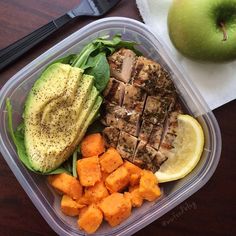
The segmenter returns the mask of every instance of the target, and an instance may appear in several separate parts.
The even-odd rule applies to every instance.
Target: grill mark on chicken
[[[149,139],[154,126],[153,124],[146,120],[143,120],[141,126],[139,134],[140,141],[141,140],[147,143]]]
[[[109,84],[106,90],[105,97],[105,101],[103,105],[104,115],[101,122],[108,127],[104,129],[103,135],[108,146],[116,147],[122,157],[143,168],[156,172],[164,161],[171,155],[173,155],[172,149],[175,138],[178,125],[177,120],[178,114],[182,113],[182,106],[177,100],[177,93],[169,73],[159,64],[151,60],[144,57],[136,57],[127,49],[121,49],[108,58],[112,75],[114,77]],[[127,68],[127,64],[131,65],[124,78],[123,69]],[[118,87],[122,87],[122,92],[118,94]],[[129,63],[124,57],[129,57]]]
[[[164,133],[163,126],[164,125],[158,125],[154,127],[151,132],[150,137],[148,142],[150,145],[151,146],[157,150],[159,150],[160,145],[163,137],[163,131]]]
[[[104,92],[103,91],[104,98],[112,103],[114,103],[120,105],[122,104],[125,90],[125,86],[122,82],[115,80],[117,79],[111,78],[110,78],[109,82]]]
[[[117,148],[118,151],[123,158],[128,160],[132,162],[133,162],[133,158],[134,154],[138,141],[139,140],[135,137],[123,131],[121,131],[119,137]]]

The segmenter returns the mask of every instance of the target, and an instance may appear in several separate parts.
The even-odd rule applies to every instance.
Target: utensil
[[[72,21],[76,18],[80,16],[94,16],[96,17],[104,15],[106,13],[117,4],[121,1],[119,0],[81,0],[79,5],[73,9],[69,11],[64,15],[52,21],[19,40],[5,48],[0,51],[0,70],[1,70],[27,52],[30,49],[42,41],[60,28],[62,28],[66,24]]]

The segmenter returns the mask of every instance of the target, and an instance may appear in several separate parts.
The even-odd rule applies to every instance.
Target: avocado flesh
[[[98,96],[89,115],[84,123],[84,124],[78,137],[77,136],[77,141],[75,142],[80,142],[84,136],[87,130],[87,129],[91,124],[94,120],[94,119],[97,115],[99,111],[99,109],[101,105],[103,100],[102,101],[102,97]]]
[[[71,144],[70,145],[72,152],[69,154],[73,154],[72,153],[78,145],[82,139],[85,133],[82,135],[80,134],[84,132],[82,131],[85,130],[86,131],[89,125],[88,123],[87,125],[87,120],[88,120],[91,113],[93,114],[94,104],[95,106],[98,96],[99,93],[95,87],[93,87],[89,97],[88,96],[86,101],[87,102],[85,102],[79,118],[77,124],[78,124],[77,128],[78,126],[77,134],[78,134]],[[64,151],[67,152],[67,150]]]
[[[88,75],[83,75],[83,70],[59,63],[56,63],[49,67],[35,84],[32,89],[27,99],[24,113],[25,125],[25,144],[30,163],[35,170],[44,173],[49,172],[63,163],[71,154],[78,143],[75,141],[80,134],[81,126],[83,123],[86,116],[84,115],[84,107],[93,90],[93,77]],[[85,117],[81,119],[81,113]],[[93,107],[93,103],[90,103],[91,108]]]

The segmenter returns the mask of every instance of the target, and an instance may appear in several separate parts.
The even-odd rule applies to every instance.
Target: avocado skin
[[[68,159],[82,138],[90,123],[89,120],[98,98],[98,92],[93,85],[94,77],[87,75],[83,75],[83,70],[61,63],[57,63],[48,67],[45,71],[35,83],[26,100],[24,113],[25,129],[25,146],[28,157],[33,169],[44,174],[55,169]]]

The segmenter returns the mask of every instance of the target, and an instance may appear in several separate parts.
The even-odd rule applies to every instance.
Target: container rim
[[[171,53],[167,45],[162,41],[158,35],[154,35],[149,27],[142,23],[136,20],[124,17],[107,17],[92,22],[67,37],[63,40],[52,47],[24,67],[7,81],[0,91],[0,112],[3,112],[2,107],[5,107],[5,99],[8,92],[11,88],[11,85],[20,81],[21,77],[27,74],[31,68],[41,68],[41,62],[46,60],[50,61],[50,57],[53,57],[57,51],[66,46],[69,42],[73,42],[78,35],[87,34],[91,31],[91,28],[97,27],[102,25],[104,28],[112,23],[115,23],[125,27],[130,26],[135,27],[149,34],[148,38],[152,41],[157,41],[164,47],[163,50],[167,55],[164,59],[169,61],[173,67],[177,68],[177,72],[182,75],[182,76],[187,88],[190,92],[198,101],[198,109],[204,114],[205,118],[210,124],[210,129],[214,130],[213,137],[213,143],[217,145],[212,155],[214,155],[214,159],[206,166],[206,169],[203,175],[198,177],[184,192],[178,194],[178,199],[173,199],[164,205],[162,207],[159,211],[159,215],[154,211],[150,211],[148,216],[141,217],[138,223],[138,228],[135,224],[127,225],[119,229],[120,233],[115,230],[113,232],[117,235],[130,234],[135,232],[149,224],[169,211],[182,202],[206,184],[213,174],[219,162],[222,144],[220,130],[215,117],[198,90],[186,79],[184,70],[171,59]],[[2,134],[0,137],[0,150],[4,158],[21,185],[48,224],[59,234],[70,235],[52,217],[44,207],[41,201],[35,192],[33,193],[29,191],[30,185],[24,174],[17,168],[16,164],[12,158],[10,159],[6,158],[6,156],[10,156],[10,154],[2,139]],[[180,73],[180,68],[184,73]]]

